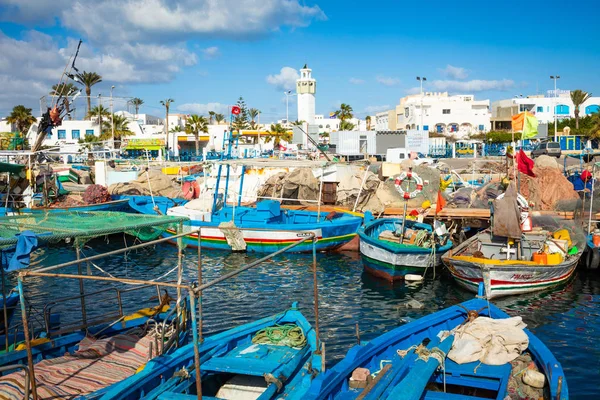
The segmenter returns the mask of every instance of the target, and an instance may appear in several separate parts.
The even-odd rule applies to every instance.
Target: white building
[[[560,90],[555,95],[554,90],[549,90],[546,95],[536,95],[499,100],[492,103],[491,108],[491,121],[493,130],[511,130],[511,117],[521,112],[527,111],[535,115],[540,123],[547,123],[554,122],[555,116],[557,120],[575,117],[575,108],[570,96],[570,91]],[[580,106],[579,117],[584,117],[600,111],[600,97],[591,97]]]
[[[389,127],[389,111],[385,111],[376,114],[374,119],[375,123],[375,130],[381,132],[390,130]]]
[[[79,140],[91,135],[99,137],[100,133],[99,125],[95,121],[85,120],[63,120],[60,126],[53,128],[50,134],[47,134],[42,145],[50,147],[60,147],[61,151],[76,152],[80,150]],[[37,137],[37,131],[40,118],[38,118],[37,122],[32,124],[27,134],[27,137],[30,143],[34,143]]]
[[[14,132],[16,131],[16,127],[15,125],[8,122],[7,122],[6,118],[2,118],[1,120],[0,118],[0,132]]]
[[[409,129],[420,129],[463,138],[471,134],[488,131],[490,127],[490,100],[484,100],[476,101],[473,95],[459,95],[449,96],[447,92],[425,92],[427,93],[406,96],[400,100],[400,104],[396,108],[396,129],[400,130]]]
[[[326,117],[320,114],[315,116],[315,123],[318,127],[319,133],[328,133],[333,132],[341,130],[340,129],[341,120],[337,118]],[[353,131],[366,131],[366,121],[356,118],[352,118],[347,120],[354,125]]]
[[[553,89],[545,95],[531,96],[524,98],[515,98],[514,102],[519,108],[519,112],[528,111],[535,115],[540,123],[544,123],[553,122],[555,117],[559,119],[575,117],[575,108],[570,95],[570,91],[558,91],[558,96],[554,95]],[[580,117],[599,112],[600,108],[600,97],[591,97],[581,105],[579,113]]]
[[[312,70],[305,65],[300,71],[300,77],[296,83],[298,115],[297,117],[298,121],[303,121],[311,125],[315,124],[315,106],[316,80],[311,76]]]

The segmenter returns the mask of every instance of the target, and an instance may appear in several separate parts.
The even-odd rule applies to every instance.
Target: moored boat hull
[[[306,236],[310,232],[314,233],[317,240],[316,251],[329,251],[340,247],[352,240],[356,235],[356,226],[352,224],[328,229],[323,228],[319,229],[273,230],[260,230],[239,228],[247,246],[246,252],[271,253],[282,249]],[[201,246],[206,249],[223,250],[232,250],[225,237],[224,233],[217,227],[201,227]],[[198,247],[198,234],[193,232],[183,238],[184,244],[191,247]],[[292,252],[312,252],[312,242],[306,242],[294,248]],[[163,233],[163,237],[169,237],[176,234],[175,230],[168,230]],[[185,228],[195,230],[200,227],[191,225]]]
[[[374,276],[391,281],[402,280],[406,274],[416,274],[423,275],[429,267],[434,267],[439,265],[441,261],[441,254],[436,254],[434,265],[432,266],[430,262],[432,255],[425,253],[418,253],[414,254],[404,253],[400,254],[390,252],[361,241],[360,246],[361,256],[365,270]]]
[[[360,251],[365,271],[377,277],[391,281],[402,280],[408,274],[424,275],[429,268],[434,268],[441,264],[441,255],[453,245],[449,240],[444,246],[437,245],[435,253],[431,248],[420,247],[413,245],[403,245],[380,239],[378,235],[387,230],[394,230],[403,224],[401,219],[388,218],[366,222],[364,226],[359,229],[358,234],[360,238]],[[431,233],[432,229],[430,225],[409,221],[405,222],[406,227],[423,230]]]
[[[578,258],[557,266],[537,266],[525,265],[495,266],[491,268],[486,265],[445,258],[444,262],[459,285],[464,288],[473,292],[477,292],[478,284],[483,281],[486,285],[487,295],[491,298],[528,293],[551,288],[566,283],[573,275],[577,265]]]

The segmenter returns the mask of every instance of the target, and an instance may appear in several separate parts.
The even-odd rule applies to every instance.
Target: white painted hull
[[[379,247],[372,245],[361,240],[360,243],[360,250],[361,254],[374,260],[395,266],[403,266],[426,269],[429,264],[431,254],[423,253],[395,253]],[[439,266],[441,262],[441,254],[436,254],[435,266]]]
[[[566,282],[572,277],[580,257],[575,257],[561,264],[554,266],[511,265],[505,266],[480,264],[444,257],[443,261],[448,268],[459,285],[473,292],[477,292],[479,282],[484,282],[488,293],[488,298],[495,298],[504,296],[528,293],[551,288]]]

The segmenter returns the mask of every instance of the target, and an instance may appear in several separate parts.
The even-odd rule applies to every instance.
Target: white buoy
[[[423,280],[423,276],[415,274],[406,274],[404,277],[405,280],[411,282],[419,282]]]

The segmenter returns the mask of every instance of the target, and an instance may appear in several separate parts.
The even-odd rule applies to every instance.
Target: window
[[[547,106],[547,112],[550,112],[550,108],[551,107]]]
[[[408,117],[409,115],[409,109],[407,106],[405,109],[405,117]]]
[[[543,112],[543,106],[537,106],[536,111],[537,112]]]
[[[484,125],[480,124],[482,125],[479,125],[479,131],[484,131]]]
[[[555,114],[562,115],[568,115],[569,113],[569,106],[565,105],[557,105],[555,109]]]
[[[589,114],[598,113],[600,112],[600,106],[598,105],[590,105],[585,108],[585,113],[589,115]]]
[[[94,134],[94,130],[92,129],[88,129],[85,134],[87,135],[85,136],[93,136]]]
[[[444,114],[450,114],[450,109],[443,109],[442,112]]]
[[[76,140],[80,139],[80,130],[72,130],[72,131],[71,135],[73,140],[78,139]]]
[[[438,133],[443,133],[443,131],[444,127],[442,125],[438,125],[437,124],[436,129]]]
[[[66,139],[66,130],[58,130],[58,139]]]
[[[429,126],[428,125],[424,125],[423,128],[424,131],[428,131],[429,130]]]

